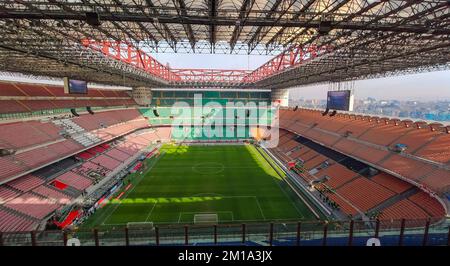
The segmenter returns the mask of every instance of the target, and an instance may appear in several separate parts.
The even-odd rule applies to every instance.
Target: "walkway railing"
[[[0,233],[0,245],[7,246],[64,246],[73,243],[85,246],[169,245],[263,245],[296,246],[300,245],[307,246],[340,246],[353,245],[358,246],[365,245],[369,242],[378,242],[382,245],[396,246],[409,245],[417,246],[438,245],[446,246],[450,244],[450,229],[448,223],[442,222],[435,224],[430,220],[408,220],[378,221],[367,222],[357,221],[340,221],[284,222],[233,224],[201,225],[192,224],[188,225],[158,225],[154,227],[138,228],[128,228],[124,226],[101,228],[89,230],[47,231],[15,233]]]

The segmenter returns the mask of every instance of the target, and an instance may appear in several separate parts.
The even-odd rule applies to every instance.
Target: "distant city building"
[[[442,122],[450,122],[450,101],[426,101],[428,102],[412,101],[386,100],[378,100],[371,97],[364,99],[356,99],[354,105],[354,112],[383,116],[390,116],[404,118],[412,118],[418,120],[428,120]],[[290,105],[294,106],[297,105],[306,108],[317,108],[322,109],[326,108],[326,100],[322,99],[294,99],[290,98]]]

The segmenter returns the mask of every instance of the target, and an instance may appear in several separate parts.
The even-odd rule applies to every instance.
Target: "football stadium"
[[[355,81],[434,72],[449,73],[450,65],[450,1],[301,0],[172,0],[106,0],[102,1],[4,0],[0,2],[0,231],[0,246],[191,246],[195,245],[284,246],[450,246],[450,122],[400,115],[356,111]],[[323,84],[329,86],[323,97],[325,104],[316,108],[292,102],[291,90]],[[256,67],[212,68],[200,56],[205,54],[217,56],[219,63],[233,61],[237,54],[251,60],[264,56],[270,59]],[[448,93],[432,95],[446,101],[447,115],[450,105],[450,84],[440,84]],[[205,64],[203,68],[184,68],[176,66],[186,53],[192,65]],[[422,89],[433,94],[432,85]],[[396,92],[395,83],[389,90]],[[171,54],[172,61],[163,58]]]

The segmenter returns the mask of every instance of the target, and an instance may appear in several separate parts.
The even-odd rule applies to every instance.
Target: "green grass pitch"
[[[314,216],[258,151],[253,145],[217,145],[213,146],[183,145],[166,145],[161,148],[161,154],[147,162],[148,166],[144,173],[132,176],[131,181],[132,185],[119,200],[111,200],[106,206],[99,210],[84,223],[83,227],[124,226],[129,222],[152,222],[156,224],[171,224],[175,223],[190,224],[194,223],[194,215],[203,213],[216,214],[220,223],[254,222],[292,220],[314,220]],[[125,186],[117,194],[124,190]]]

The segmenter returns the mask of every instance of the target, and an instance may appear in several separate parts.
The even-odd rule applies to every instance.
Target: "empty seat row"
[[[75,173],[71,171],[69,171],[57,177],[56,180],[57,180],[66,184],[78,190],[82,191],[89,187],[91,184],[92,186],[92,181],[89,179]]]
[[[303,109],[295,111],[285,109],[280,111],[280,127],[292,130],[303,136],[308,138],[317,143],[324,145],[365,162],[380,166],[380,167],[396,173],[415,182],[421,183],[430,189],[439,193],[445,193],[450,187],[450,173],[448,169],[450,165],[450,128],[437,124],[428,124],[424,122],[402,121],[398,119],[393,119],[356,115],[341,114],[331,117],[322,115],[319,111]],[[407,148],[399,154],[393,151],[396,144],[405,144]],[[442,164],[445,169],[435,164]]]
[[[38,219],[42,219],[46,217],[52,213],[61,206],[61,205],[51,200],[34,193],[27,192],[11,200],[4,205],[4,207],[14,210],[34,218]]]
[[[25,192],[29,191],[38,186],[43,184],[45,181],[42,179],[34,175],[29,174],[29,175],[24,176],[12,181],[7,183],[7,185],[23,192]]]
[[[121,162],[114,159],[108,156],[104,155],[101,155],[91,160],[92,163],[102,166],[110,170],[113,170],[117,168],[121,163]]]
[[[61,205],[69,204],[71,199],[71,197],[64,193],[56,190],[45,185],[42,185],[32,190],[35,193],[43,196]]]
[[[336,138],[336,134],[341,137],[345,135],[369,143],[391,148],[397,143],[401,143],[409,146],[405,152],[443,163],[448,163],[450,159],[448,157],[450,150],[450,134],[443,126],[429,125],[423,122],[401,121],[398,119],[392,119],[363,116],[337,115],[333,117],[323,116],[319,111],[305,110],[299,110],[295,112],[287,110],[280,110],[281,127],[295,128],[299,133],[317,140],[327,142],[324,138]],[[324,134],[320,133],[315,129],[320,129]],[[332,144],[332,141],[325,144]],[[300,123],[304,127],[299,127]]]
[[[106,154],[108,156],[119,161],[125,162],[124,161],[131,157],[130,155],[117,149],[112,149],[104,154]]]
[[[0,232],[24,232],[31,231],[35,229],[37,225],[37,223],[31,219],[23,217],[18,214],[13,213],[5,210],[0,209]]]
[[[9,188],[5,186],[0,186],[0,204],[4,203],[14,198],[19,195],[20,195],[20,192],[17,191]]]
[[[341,211],[348,215],[354,216],[359,213],[367,213],[376,207],[381,208],[380,219],[396,219],[400,217],[407,219],[414,217],[414,213],[418,214],[418,219],[431,217],[442,218],[445,214],[445,208],[435,199],[424,192],[420,192],[408,198],[408,202],[394,202],[394,204],[386,208],[382,204],[390,199],[397,200],[393,197],[414,187],[413,185],[391,175],[386,173],[382,172],[370,177],[366,177],[359,174],[315,151],[299,143],[299,147],[291,152],[287,152],[290,156],[278,148],[271,149],[274,155],[286,163],[293,159],[288,157],[292,156],[302,160],[305,171],[298,173],[300,177],[310,184],[314,180],[313,186],[332,201],[336,203]],[[412,211],[404,210],[401,211],[397,209],[403,207],[411,205],[414,205]],[[283,129],[281,134],[286,138],[285,132]],[[435,178],[432,174],[428,174],[429,178]],[[424,171],[422,168],[417,171]]]
[[[336,192],[350,202],[360,210],[366,212],[390,198],[395,195],[395,193],[380,185],[364,177],[359,177],[354,180],[346,184],[339,188]]]

